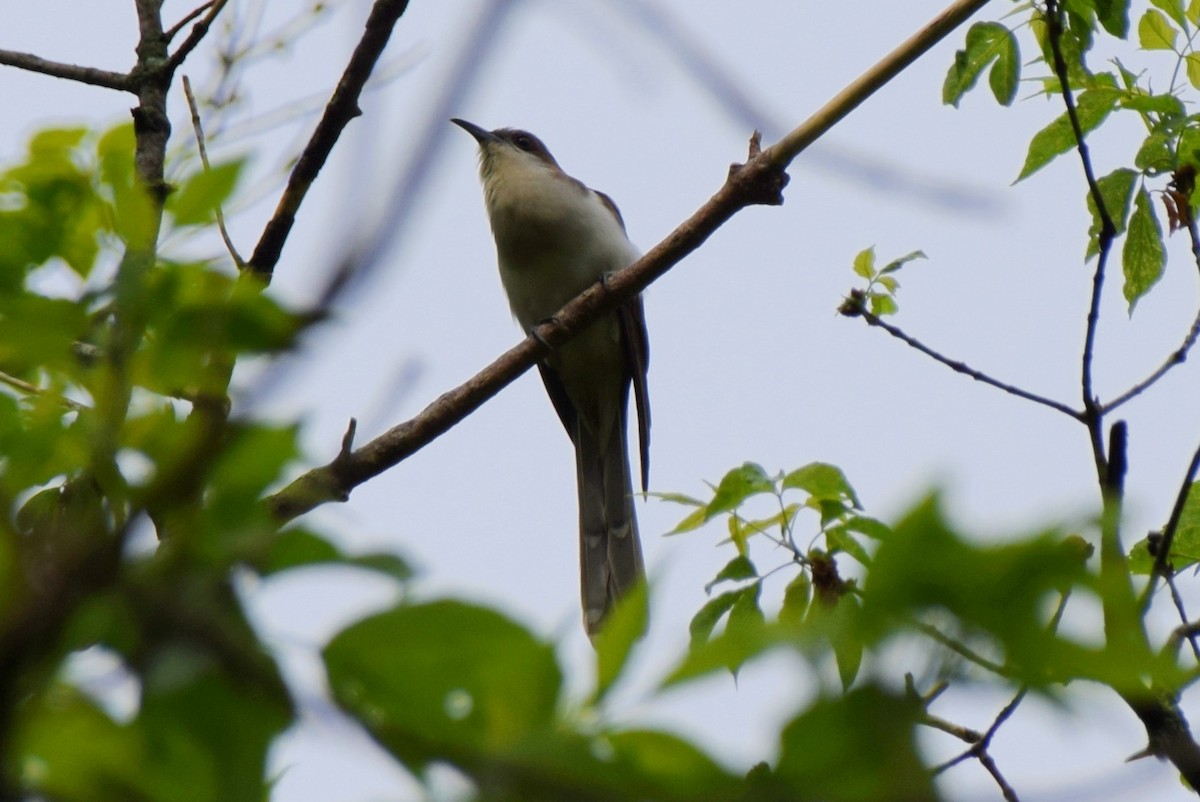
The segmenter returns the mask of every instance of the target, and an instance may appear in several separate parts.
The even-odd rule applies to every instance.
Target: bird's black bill
[[[464,120],[457,118],[450,119],[450,121],[464,129],[474,137],[478,143],[482,145],[488,142],[497,141],[499,138],[491,132],[479,126]]]

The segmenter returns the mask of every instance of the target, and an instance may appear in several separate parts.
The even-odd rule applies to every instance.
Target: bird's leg
[[[548,353],[552,353],[554,349],[538,331],[538,328],[543,325],[556,325],[560,322],[558,318],[553,315],[540,321],[528,330],[528,335],[538,341]]]

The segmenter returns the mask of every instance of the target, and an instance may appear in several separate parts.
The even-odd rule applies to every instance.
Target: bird
[[[642,493],[648,488],[650,414],[647,387],[649,353],[643,301],[639,294],[594,322],[540,360],[537,365],[547,393],[575,449],[579,516],[581,599],[585,631],[594,641],[617,601],[644,580],[644,565],[635,511],[628,447],[629,394],[632,386],[637,417]],[[471,134],[479,146],[479,168],[486,209],[496,247],[500,278],[516,321],[527,333],[551,318],[569,301],[595,283],[634,262],[641,254],[628,238],[621,215],[611,198],[565,173],[540,139],[527,131],[510,128],[490,130],[458,118],[450,120]]]

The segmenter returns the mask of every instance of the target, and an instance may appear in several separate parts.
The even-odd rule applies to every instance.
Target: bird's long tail
[[[577,474],[580,521],[581,594],[585,627],[590,637],[594,637],[617,600],[644,578],[643,560],[633,502],[633,494],[624,426],[614,425],[599,433],[580,425],[576,439]]]

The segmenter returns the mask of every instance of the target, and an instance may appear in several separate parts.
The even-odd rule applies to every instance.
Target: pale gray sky
[[[1014,188],[1028,139],[1062,109],[1037,98],[1000,110],[985,91],[969,95],[959,111],[940,105],[941,83],[965,27],[871,99],[793,167],[784,207],[747,209],[646,294],[653,416],[651,490],[701,494],[728,469],[750,459],[773,471],[820,460],[842,466],[871,514],[890,519],[937,485],[961,526],[988,538],[1089,517],[1098,501],[1083,427],[950,372],[835,309],[856,280],[849,267],[856,251],[873,244],[884,259],[921,248],[931,257],[902,271],[898,324],[927,343],[1012,383],[1075,404],[1090,271],[1082,262],[1088,223],[1078,162],[1067,157]],[[441,118],[456,115],[490,128],[513,125],[537,132],[567,172],[614,197],[641,248],[657,242],[719,187],[730,162],[744,159],[754,112],[770,137],[800,121],[944,6],[942,0],[881,3],[804,0],[516,2],[464,97],[451,109],[439,108],[447,79],[485,2],[413,0],[384,57],[406,69],[370,95],[304,207],[272,289],[297,303],[313,297],[336,259],[379,217],[428,125],[437,137],[424,188],[375,271],[341,298],[334,315],[261,406],[274,415],[303,415],[311,462],[331,458],[352,415],[365,439],[410,416],[519,339],[501,291],[476,174],[475,142]],[[313,517],[353,549],[395,549],[422,568],[419,595],[457,594],[498,606],[559,644],[577,688],[586,688],[591,653],[579,623],[573,454],[535,374],[529,374],[426,450]],[[618,720],[676,727],[737,769],[774,755],[774,733],[797,711],[813,682],[800,662],[782,655],[754,664],[737,683],[720,676],[649,703],[647,693],[685,646],[688,620],[704,601],[703,586],[732,555],[719,528],[663,540],[685,510],[653,501],[638,506],[654,598],[652,629],[631,684],[615,700]],[[1024,798],[1048,800],[1186,799],[1169,766],[1121,761],[1144,745],[1141,727],[1124,705],[1102,689],[1071,688],[1079,704],[1068,714],[1031,699],[997,737],[992,754]],[[307,723],[279,748],[277,802],[413,798],[413,785],[374,754],[369,742],[312,701]],[[1126,411],[1131,426],[1130,541],[1163,522],[1200,431],[1192,424],[1200,376],[1187,365]],[[328,571],[250,589],[260,622],[310,696],[319,687],[316,652],[333,630],[390,598],[386,583]],[[1194,313],[1197,277],[1179,237],[1163,283],[1128,320],[1115,275],[1104,308],[1096,380],[1105,396],[1144,375],[1178,344]],[[0,47],[115,69],[129,67],[136,28],[131,1],[45,1],[5,12]],[[244,101],[228,124],[330,91],[358,35],[368,2],[346,0],[325,24],[247,70]],[[113,93],[3,68],[0,72],[0,161],[14,160],[29,132],[59,120],[105,126],[121,120],[132,101]],[[250,193],[267,199],[234,215],[233,237],[248,252],[279,190],[269,183],[312,125],[310,116],[254,136],[211,143],[218,154],[254,153]],[[750,102],[739,114],[720,102],[632,12],[647,4],[668,12]],[[948,799],[997,799],[995,785],[979,766],[967,763],[943,776]],[[937,711],[967,726],[984,729],[1006,699],[963,693]],[[1101,174],[1129,160],[1137,126],[1119,124],[1092,145]],[[960,744],[932,731],[924,741],[934,761],[957,753]],[[181,91],[173,97],[177,147],[191,146]],[[210,49],[202,46],[186,68],[198,85],[211,70]],[[896,650],[887,671],[897,678],[921,661],[909,650]],[[271,4],[269,29],[303,4]],[[1012,5],[994,2],[980,18],[996,19]],[[761,549],[760,568],[784,559]],[[1081,604],[1067,624],[1091,621]],[[1186,698],[1183,710],[1196,722],[1200,708]],[[168,1],[169,19],[191,6]]]

